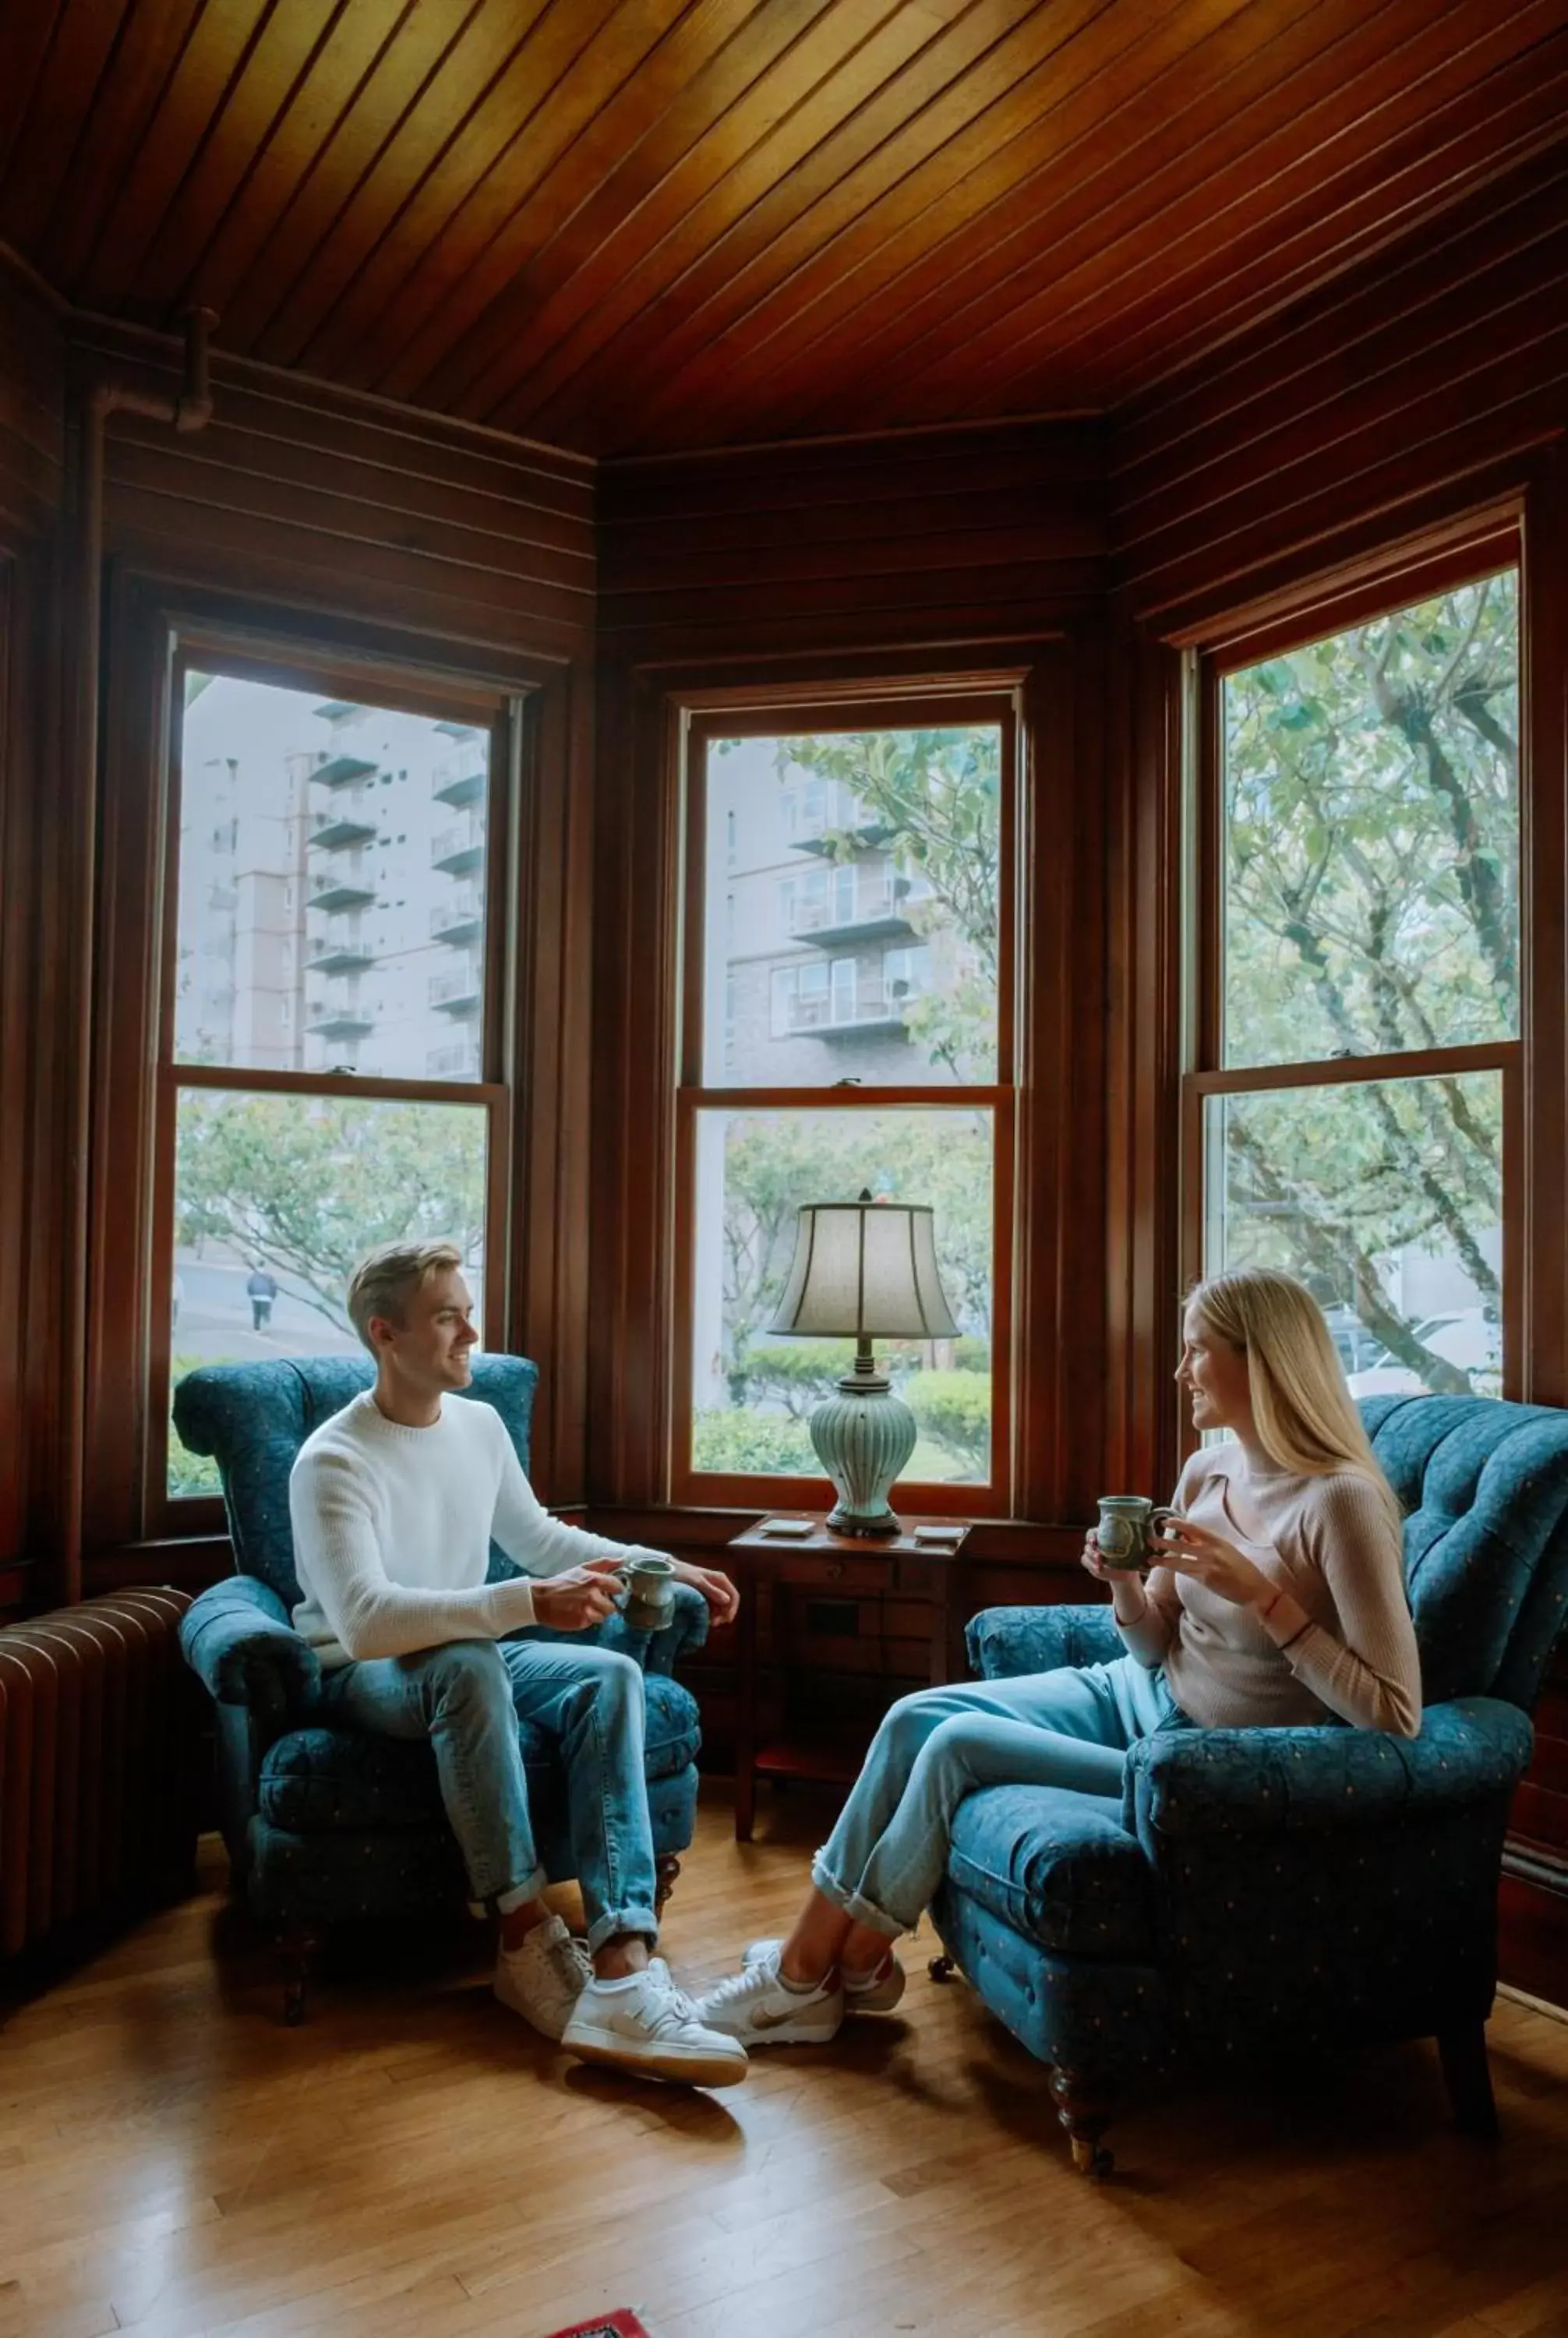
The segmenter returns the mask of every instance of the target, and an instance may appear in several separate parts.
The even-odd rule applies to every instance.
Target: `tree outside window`
[[[1203,1258],[1208,1266],[1272,1262],[1301,1274],[1326,1306],[1356,1393],[1498,1391],[1504,1351],[1504,1137],[1507,1082],[1517,1076],[1520,1011],[1519,679],[1517,576],[1508,569],[1225,675],[1220,686],[1219,964],[1210,973],[1219,1010],[1216,1056],[1189,1086],[1204,1122]]]

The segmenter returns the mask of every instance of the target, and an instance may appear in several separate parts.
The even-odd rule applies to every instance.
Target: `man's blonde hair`
[[[1321,1308],[1301,1283],[1279,1271],[1254,1266],[1200,1281],[1188,1298],[1208,1330],[1247,1355],[1253,1418],[1259,1441],[1279,1469],[1303,1476],[1348,1471],[1369,1482],[1396,1533],[1403,1524],[1399,1504],[1374,1455]]]
[[[463,1255],[457,1246],[448,1240],[390,1243],[377,1247],[360,1260],[349,1282],[347,1297],[348,1313],[361,1341],[374,1353],[368,1330],[372,1317],[381,1317],[401,1327],[407,1301],[433,1272],[463,1267]]]

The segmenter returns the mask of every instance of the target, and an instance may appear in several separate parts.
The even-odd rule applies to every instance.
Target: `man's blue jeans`
[[[1064,1668],[1005,1681],[937,1688],[905,1697],[888,1709],[830,1839],[813,1864],[817,1890],[858,1921],[892,1937],[915,1928],[945,1875],[955,1813],[965,1796],[983,1787],[1005,1783],[1055,1785],[1104,1797],[1121,1797],[1126,1748],[1155,1729],[1191,1725],[1158,1674],[1127,1656],[1108,1665]]]
[[[323,1716],[375,1734],[431,1742],[446,1813],[466,1861],[472,1897],[506,1911],[540,1893],[548,1880],[536,1853],[518,1736],[519,1720],[532,1722],[558,1740],[566,1775],[571,1835],[592,1951],[620,1933],[656,1937],[654,1860],[644,1772],[644,1682],[640,1667],[623,1655],[602,1647],[523,1640],[456,1642],[407,1656],[356,1662],[324,1674],[319,1698]]]

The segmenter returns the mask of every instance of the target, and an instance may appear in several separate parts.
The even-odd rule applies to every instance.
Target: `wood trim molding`
[[[440,693],[442,677],[496,706],[503,698],[534,710],[512,778],[521,824],[510,848],[515,934],[500,1021],[512,1064],[509,1123],[499,1129],[496,1174],[506,1200],[495,1297],[504,1341],[540,1361],[544,1390],[535,1428],[534,1470],[547,1498],[567,1499],[583,1491],[585,1434],[582,1313],[587,1278],[586,1222],[577,1203],[587,1155],[588,1061],[582,1029],[588,991],[587,725],[569,663],[519,653],[503,663],[486,642],[457,643],[358,621],[329,625],[312,609],[250,600],[118,568],[113,578],[103,810],[103,870],[93,1163],[93,1265],[89,1346],[78,1390],[90,1420],[89,1551],[120,1548],[164,1518],[163,1499],[144,1476],[149,1410],[167,1381],[167,1345],[152,1272],[156,1034],[166,886],[172,881],[163,795],[165,679],[172,644],[188,634],[208,647],[231,639],[278,667],[288,660],[359,666],[371,688],[383,672],[415,677],[415,693]],[[505,855],[511,820],[501,823],[499,850]],[[356,1093],[386,1093],[385,1083],[365,1083]]]
[[[659,1501],[669,1495],[678,1217],[675,1148],[686,743],[698,719],[719,709],[760,708],[781,683],[793,702],[903,702],[907,683],[925,696],[954,676],[933,653],[906,643],[895,665],[871,653],[824,653],[808,679],[759,655],[743,683],[703,663],[678,670],[608,663],[603,675],[595,1125],[615,1135],[595,1154],[595,1288],[591,1311],[593,1418],[606,1424],[591,1485],[594,1502]],[[1102,918],[1085,951],[1073,905],[1102,897],[1104,841],[1102,631],[1086,623],[1040,645],[1014,643],[961,675],[965,691],[991,695],[1022,687],[1018,752],[1032,815],[1020,830],[1015,856],[1030,912],[1018,973],[1024,999],[1016,1164],[1034,1213],[1015,1257],[1012,1280],[1019,1322],[1033,1327],[1013,1343],[1015,1470],[1012,1508],[1031,1516],[1087,1517],[1097,1489],[1105,1360],[1105,1291],[1098,1243],[1104,1214],[1102,1043],[1108,937]],[[1066,1337],[1083,1366],[1064,1375],[1055,1362]]]

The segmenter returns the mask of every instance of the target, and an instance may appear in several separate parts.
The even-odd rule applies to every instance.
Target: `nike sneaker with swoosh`
[[[882,2013],[893,2010],[902,1999],[906,1987],[906,1970],[891,1947],[875,1973],[858,1980],[844,1978],[845,2013]],[[781,1939],[761,1939],[749,1942],[742,1955],[747,1967],[777,1956],[782,1945]]]
[[[705,2027],[740,2040],[749,2049],[767,2045],[826,2044],[836,2036],[844,2018],[844,1994],[837,1980],[806,1991],[787,1987],[779,1977],[778,1943],[769,1943],[769,1952],[721,1982],[698,2002],[698,2015]]]

